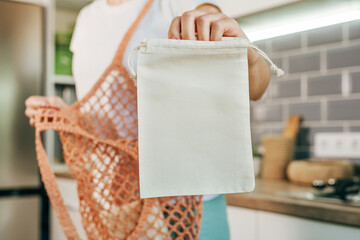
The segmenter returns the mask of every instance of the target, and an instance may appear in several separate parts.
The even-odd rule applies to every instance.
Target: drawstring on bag
[[[264,51],[263,51],[254,44],[248,41],[247,41],[244,46],[245,47],[250,47],[257,51],[259,55],[261,55],[270,65],[270,71],[275,72],[277,77],[284,75],[284,71],[274,64]],[[146,40],[143,40],[140,45],[134,48],[130,53],[128,57],[128,65],[130,72],[130,76],[133,80],[134,81],[134,85],[137,86],[137,74],[134,68],[134,62],[136,54],[142,47],[146,47]],[[173,41],[177,41],[175,40],[170,40]],[[179,41],[183,41],[181,40],[176,40]],[[245,39],[240,39],[243,40]]]
[[[254,44],[249,42],[248,48],[249,47],[250,47],[256,50],[258,53],[260,55],[266,60],[270,63],[270,69],[271,71],[276,73],[278,78],[279,77],[283,75],[284,75],[284,71],[275,65],[272,61],[267,55],[265,52],[264,52]]]
[[[130,76],[133,80],[136,87],[137,84],[137,76],[136,72],[134,68],[134,62],[136,54],[141,48],[142,47],[146,47],[146,43],[145,42],[141,42],[141,44],[133,49],[132,50],[129,55],[128,60],[128,65],[130,72]]]

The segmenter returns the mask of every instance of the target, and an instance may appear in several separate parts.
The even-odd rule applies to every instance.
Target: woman
[[[138,15],[147,0],[98,0],[83,8],[78,17],[71,45],[71,49],[73,53],[73,71],[78,99],[82,98],[94,85],[111,61],[119,43],[127,30]],[[153,4],[127,46],[124,59],[126,60],[130,50],[145,38],[163,38],[208,41],[219,41],[223,37],[246,37],[235,20],[221,13],[219,9],[212,0],[154,0]],[[203,197],[203,215],[200,235],[200,239],[229,239],[229,234],[226,216],[226,204],[224,195],[208,195]],[[255,100],[260,98],[268,85],[270,73],[265,61],[253,49],[249,49],[248,57],[249,61],[250,93],[250,99]],[[27,107],[26,114],[30,119],[30,123],[33,124],[33,118],[38,108],[42,106],[62,107],[66,104],[58,97],[39,97],[35,96],[29,98],[26,103]]]

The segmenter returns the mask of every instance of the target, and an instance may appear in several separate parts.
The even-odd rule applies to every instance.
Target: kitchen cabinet
[[[77,192],[77,186],[75,181],[71,179],[62,178],[58,178],[57,181],[60,191],[62,194],[65,204],[69,211],[70,216],[78,232],[81,239],[87,239],[86,235],[81,222],[81,216],[79,210],[79,202]],[[53,209],[51,209],[51,240],[67,240],[63,232]]]
[[[257,235],[257,212],[258,211],[244,208],[229,206],[227,208],[227,213],[230,231],[230,235],[231,239],[235,240],[236,239],[256,240],[257,238],[256,233]]]
[[[0,107],[1,111],[0,128],[0,239],[9,240],[25,240],[47,239],[47,214],[48,208],[47,199],[43,192],[40,180],[34,145],[35,131],[29,124],[29,120],[25,115],[25,100],[32,95],[42,95],[45,84],[47,68],[46,61],[47,47],[46,43],[48,27],[48,15],[50,11],[50,0],[17,0],[15,1],[0,1]]]
[[[217,1],[217,2],[222,10],[227,14],[232,17],[238,17],[247,15],[262,11],[268,10],[274,8],[289,4],[300,1],[298,0],[258,0],[254,1],[242,0],[220,0],[222,1]]]
[[[47,63],[50,67],[48,69],[48,76],[46,79],[46,96],[61,96],[67,104],[70,105],[75,102],[76,98],[75,89],[75,83],[73,77],[70,75],[56,75],[62,71],[70,71],[67,67],[71,61],[70,53],[68,47],[71,35],[72,29],[79,11],[82,7],[88,4],[90,2],[77,0],[75,1],[58,1],[51,1],[56,4],[52,7],[50,18],[49,31],[51,36],[50,41],[48,44],[50,54],[47,58]],[[64,163],[62,149],[58,134],[54,131],[46,131],[46,141],[45,143],[47,155],[52,167],[56,171],[62,171],[66,166]]]
[[[40,214],[39,216],[41,199],[37,196],[28,196],[24,197],[0,198],[0,211],[1,215],[0,222],[0,239],[8,240],[15,240],[20,239],[33,240],[40,239],[41,234],[39,225],[40,223]]]
[[[259,211],[257,215],[259,231],[258,232],[258,240],[265,240],[272,239],[283,240],[287,239],[298,240],[311,240],[315,239],[320,240],[337,240],[341,239],[352,240],[358,240],[360,235],[360,229],[356,228],[316,221],[310,220],[284,215],[261,211]]]
[[[268,212],[237,207],[229,206],[227,208],[230,230],[230,235],[232,240],[242,239],[251,240],[269,240],[273,239],[280,240],[331,240],[337,240],[341,239],[352,240],[358,240],[360,235],[360,228],[351,227],[335,224],[311,220],[291,216]]]

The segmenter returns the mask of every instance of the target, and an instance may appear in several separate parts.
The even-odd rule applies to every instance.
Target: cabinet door
[[[323,222],[316,221],[267,212],[258,211],[258,240],[269,240],[273,239],[280,240],[336,240],[342,239],[351,240],[360,240],[360,228],[356,228]]]
[[[227,208],[227,212],[229,224],[230,232],[230,236],[232,240],[256,240],[256,232],[257,228],[256,223],[256,218],[257,212],[258,211],[249,209],[237,207],[228,206]]]
[[[79,212],[79,202],[77,192],[76,182],[72,179],[58,178],[57,181],[60,191],[63,197],[65,203],[69,211],[70,216],[79,234],[81,239],[87,239],[85,232],[83,228],[81,220],[81,216]],[[51,240],[67,240],[63,232],[53,209],[51,209]]]
[[[29,197],[24,197],[18,198],[14,197],[6,198],[0,198],[0,239],[5,240],[35,240],[40,239],[40,227],[39,229],[40,221],[40,197],[31,196]]]

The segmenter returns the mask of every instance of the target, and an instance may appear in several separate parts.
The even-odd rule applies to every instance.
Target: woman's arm
[[[63,100],[62,98],[56,96],[52,97],[40,96],[30,96],[30,97],[26,99],[25,103],[26,107],[25,114],[29,119],[30,125],[34,126],[34,120],[36,115],[39,108],[49,108],[60,109],[67,106],[67,105]]]
[[[220,41],[222,37],[238,37],[247,38],[247,37],[234,19],[227,16],[221,13],[219,8],[210,4],[202,4],[195,9],[195,10],[184,12],[182,16],[174,18],[169,28],[168,37],[171,39],[197,40],[208,41]],[[249,94],[251,100],[259,100],[264,93],[269,83],[270,77],[270,73],[269,68],[264,59],[252,48],[248,48],[249,78]]]

